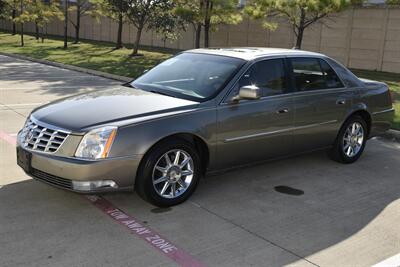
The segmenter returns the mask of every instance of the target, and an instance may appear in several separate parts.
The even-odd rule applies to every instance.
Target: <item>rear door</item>
[[[292,76],[292,80],[296,91],[293,95],[295,113],[294,132],[294,150],[298,152],[316,149],[332,145],[335,139],[344,117],[352,102],[354,92],[346,87],[339,77],[329,64],[323,58],[301,57],[292,57],[288,59]]]
[[[225,101],[221,103],[217,110],[218,122],[218,147],[217,147],[219,167],[229,167],[235,164],[241,164],[284,155],[289,154],[292,147],[292,131],[294,119],[293,104],[290,85],[288,81],[288,69],[285,60],[281,58],[267,59],[256,62],[250,67],[238,81]],[[260,88],[262,97],[256,100],[242,100],[239,102],[232,102],[228,101],[239,93],[239,88],[248,85],[255,85]]]

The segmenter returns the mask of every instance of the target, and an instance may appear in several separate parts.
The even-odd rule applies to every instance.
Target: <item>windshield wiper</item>
[[[154,90],[152,90],[148,91],[154,93],[167,96],[171,97],[175,97],[175,96],[162,92]]]

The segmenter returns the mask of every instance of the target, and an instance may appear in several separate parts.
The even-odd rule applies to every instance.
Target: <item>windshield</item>
[[[215,97],[237,71],[244,64],[244,60],[229,57],[205,54],[187,53],[182,53],[161,63],[131,83],[133,87],[148,91],[154,92],[201,102],[202,101]]]

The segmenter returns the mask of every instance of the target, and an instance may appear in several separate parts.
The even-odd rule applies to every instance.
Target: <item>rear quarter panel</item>
[[[386,131],[391,127],[391,123],[393,119],[394,113],[390,96],[390,92],[388,86],[384,83],[373,81],[363,79],[363,86],[359,90],[359,98],[356,99],[355,104],[361,108],[366,110],[371,116],[371,126],[370,137],[378,135]]]

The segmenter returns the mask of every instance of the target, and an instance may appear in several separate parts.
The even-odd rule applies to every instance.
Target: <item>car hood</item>
[[[199,103],[191,101],[158,94],[121,86],[114,88],[77,95],[59,100],[40,107],[32,112],[32,117],[38,121],[77,133],[84,132],[97,126],[108,125],[119,125],[124,121],[128,123],[138,122],[160,116],[166,114],[174,114],[187,111],[197,107]]]

